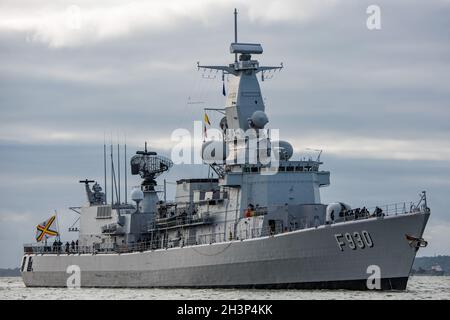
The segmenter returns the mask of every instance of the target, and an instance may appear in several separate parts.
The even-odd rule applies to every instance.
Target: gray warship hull
[[[382,290],[402,290],[406,288],[409,275],[417,250],[406,238],[406,234],[421,238],[430,212],[415,213],[350,221],[289,232],[258,238],[200,245],[118,254],[33,254],[25,255],[26,259],[32,259],[32,266],[22,272],[24,282],[27,287],[66,287],[69,275],[67,268],[73,264],[80,268],[81,287],[150,287],[235,288],[312,288],[367,289],[367,280],[370,275],[369,266],[379,266]],[[353,234],[363,232],[370,234],[371,243],[352,246],[338,235]]]
[[[222,73],[223,91],[225,96],[225,75],[230,77],[224,108],[204,108],[204,124],[199,126],[194,124],[194,146],[184,147],[184,142],[173,147],[171,160],[147,149],[147,144],[130,159],[131,174],[140,176],[141,184],[130,192],[133,204],[121,201],[120,149],[117,145],[117,162],[114,161],[112,141],[110,146],[111,190],[109,203],[107,195],[106,145],[103,146],[104,166],[104,189],[94,180],[80,180],[85,186],[87,205],[70,208],[79,214],[79,223],[78,234],[76,242],[62,244],[58,230],[54,229],[55,215],[37,226],[36,244],[25,245],[21,270],[25,286],[60,287],[71,286],[102,287],[281,288],[397,289],[405,289],[417,250],[427,242],[421,238],[430,213],[423,190],[419,204],[388,205],[374,208],[354,208],[343,202],[321,204],[320,189],[330,185],[330,171],[320,170],[322,150],[314,150],[318,155],[294,155],[294,147],[288,142],[280,139],[279,131],[266,127],[269,121],[257,75],[263,80],[266,72],[282,70],[283,66],[263,66],[252,56],[264,53],[260,43],[242,43],[237,40],[237,10],[235,10],[235,40],[230,45],[230,54],[234,55],[234,62],[226,65],[204,65],[197,62],[197,68]],[[174,200],[167,200],[165,182],[163,190],[159,190],[156,179],[176,163],[191,163],[189,159],[179,159],[180,154],[187,155],[196,149],[196,140],[201,149],[200,161],[212,170],[207,177],[177,179]],[[207,125],[212,126],[206,111],[217,112],[221,118],[216,132],[219,138],[207,137]],[[195,130],[196,126],[202,130],[203,143]],[[49,247],[46,241],[48,237],[57,237]],[[189,136],[179,137],[184,141],[193,141]],[[164,197],[160,199],[159,192],[164,192]],[[128,191],[125,178],[125,196]]]

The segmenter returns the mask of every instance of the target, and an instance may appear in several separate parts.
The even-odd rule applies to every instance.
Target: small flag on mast
[[[209,125],[211,125],[209,119],[208,115],[205,113],[204,118],[204,122],[208,124]]]
[[[37,242],[40,242],[50,237],[57,236],[59,235],[59,233],[51,228],[56,219],[56,214],[45,221],[41,223],[36,227],[37,231],[36,232],[36,238]]]

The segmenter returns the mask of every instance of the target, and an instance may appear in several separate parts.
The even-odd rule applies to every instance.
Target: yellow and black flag
[[[204,116],[204,123],[210,125],[211,125],[208,115],[205,113]]]
[[[56,219],[56,214],[45,221],[39,224],[36,228],[36,238],[37,242],[40,242],[50,237],[57,236],[60,234],[51,227],[54,223]]]

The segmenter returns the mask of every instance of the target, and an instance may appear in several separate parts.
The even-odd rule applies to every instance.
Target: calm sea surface
[[[0,278],[0,300],[11,299],[96,299],[102,300],[107,299],[190,299],[294,299],[409,299],[450,299],[450,276],[438,277],[416,276],[409,279],[407,291],[401,292],[352,291],[342,290],[266,290],[216,289],[97,289],[85,288],[77,289],[55,288],[26,288],[20,277]]]

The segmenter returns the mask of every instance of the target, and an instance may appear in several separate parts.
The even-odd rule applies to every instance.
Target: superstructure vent
[[[97,209],[97,219],[106,219],[111,218],[111,206],[99,206]]]

